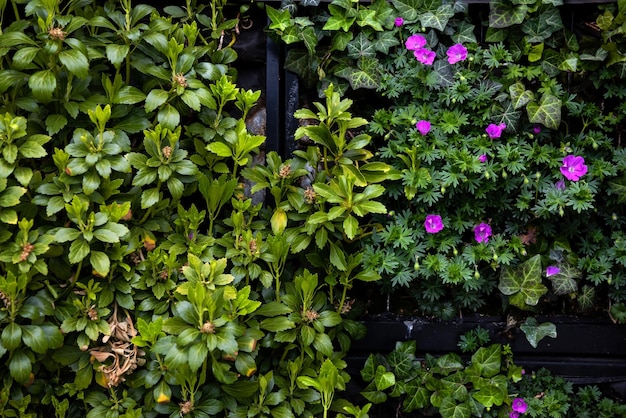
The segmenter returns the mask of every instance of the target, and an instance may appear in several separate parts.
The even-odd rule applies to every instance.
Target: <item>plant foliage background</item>
[[[287,158],[264,150],[265,135],[246,124],[259,107],[261,92],[239,88],[234,45],[254,5],[228,5],[223,0],[157,8],[124,0],[109,2],[33,0],[0,2],[0,362],[0,415],[27,417],[55,413],[55,417],[268,416],[367,416],[371,404],[354,404],[335,395],[348,387],[345,355],[363,330],[352,294],[367,282],[381,281],[386,290],[407,287],[424,312],[449,318],[459,309],[474,309],[495,298],[524,311],[553,300],[566,301],[569,309],[584,310],[599,300],[617,319],[624,319],[623,231],[624,163],[621,145],[622,103],[622,3],[598,6],[592,34],[571,32],[563,25],[557,3],[494,2],[484,25],[471,17],[466,4],[416,1],[332,2],[327,8],[305,3],[278,9],[267,5],[268,33],[304,47],[291,49],[287,65],[319,93],[311,107],[297,111],[299,149]],[[509,412],[520,371],[511,363],[481,359],[487,353],[507,353],[502,346],[479,351],[473,368],[434,404],[451,417],[478,411]],[[584,157],[585,174],[578,160],[573,168],[580,178],[559,184],[567,155]],[[373,393],[392,387],[390,375],[371,361],[364,375],[382,382]],[[419,33],[427,43],[420,62],[404,42]],[[453,64],[444,57],[452,45],[462,45],[468,55]],[[362,88],[382,98],[378,109],[357,100]],[[472,385],[484,391],[476,396],[460,388]],[[559,271],[544,278],[548,265]]]

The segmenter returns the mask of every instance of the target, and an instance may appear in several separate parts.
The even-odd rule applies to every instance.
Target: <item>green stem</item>
[[[340,302],[338,306],[337,312],[340,313],[342,312],[345,302],[347,295],[347,288],[349,287],[344,285]]]

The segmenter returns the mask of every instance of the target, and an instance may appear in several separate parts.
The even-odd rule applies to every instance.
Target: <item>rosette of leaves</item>
[[[193,162],[187,158],[188,152],[180,147],[179,139],[181,132],[180,126],[172,131],[158,124],[153,129],[144,131],[144,138],[143,143],[146,154],[135,152],[128,153],[126,157],[137,173],[133,178],[133,185],[140,187],[149,185],[153,187],[143,189],[141,195],[141,209],[151,208],[159,202],[164,200],[162,185],[166,186],[173,200],[177,201],[181,199],[184,193],[186,183],[194,182],[197,168]]]

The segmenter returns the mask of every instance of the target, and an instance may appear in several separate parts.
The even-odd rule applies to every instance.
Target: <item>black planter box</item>
[[[349,357],[354,362],[362,361],[371,353],[388,353],[394,349],[396,342],[414,340],[416,344],[418,356],[427,354],[440,355],[451,352],[462,354],[458,346],[461,335],[479,326],[489,331],[492,342],[511,345],[515,363],[530,371],[544,367],[559,375],[577,383],[595,383],[626,382],[626,325],[617,325],[606,319],[583,319],[575,317],[537,317],[538,322],[553,322],[557,328],[557,339],[547,337],[541,340],[536,348],[532,347],[518,326],[507,326],[506,318],[474,316],[451,322],[433,321],[411,318],[362,321],[367,326],[367,336],[362,340],[354,342]]]

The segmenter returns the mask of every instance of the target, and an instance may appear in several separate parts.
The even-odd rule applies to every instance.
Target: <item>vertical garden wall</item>
[[[624,415],[619,383],[624,365],[624,208],[625,163],[621,141],[624,113],[623,4],[617,3],[574,5],[530,0],[469,5],[461,2],[396,1],[308,3],[189,1],[166,5],[154,3],[33,0],[0,2],[0,382],[0,416],[115,417],[362,417],[394,414],[454,417]],[[610,338],[588,331],[594,347],[566,340],[592,323],[610,331]],[[576,387],[542,367],[579,378]],[[566,363],[585,366],[569,373]],[[487,314],[491,322],[472,323]],[[547,347],[552,360],[540,360]]]

